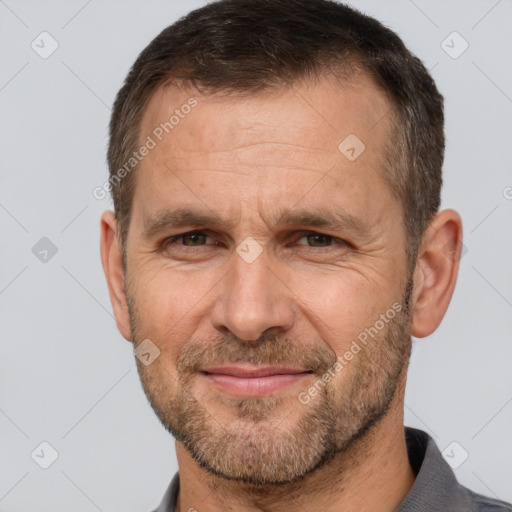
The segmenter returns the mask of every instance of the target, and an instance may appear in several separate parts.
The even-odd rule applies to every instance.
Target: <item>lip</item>
[[[269,394],[273,392],[280,391],[293,385],[306,377],[312,375],[311,371],[296,368],[271,366],[264,367],[240,366],[223,366],[221,367],[213,367],[202,370],[201,373],[208,381],[220,390],[239,396],[260,396]]]
[[[206,368],[202,370],[204,373],[213,374],[231,375],[237,377],[243,377],[247,378],[262,377],[273,375],[277,375],[296,374],[308,372],[308,370],[290,367],[274,366],[263,366],[235,365],[229,366],[222,366]]]

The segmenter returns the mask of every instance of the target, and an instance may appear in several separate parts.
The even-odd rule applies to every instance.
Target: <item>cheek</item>
[[[295,280],[292,288],[298,298],[297,303],[303,315],[325,342],[338,355],[343,354],[362,331],[375,323],[381,314],[385,313],[396,299],[392,295],[391,287],[381,287],[363,277],[357,272],[342,269],[338,275],[330,274],[326,275],[302,276],[300,280]]]
[[[137,337],[141,339],[148,338],[157,343],[163,355],[176,356],[181,345],[191,338],[205,314],[205,310],[208,306],[208,296],[218,278],[214,279],[206,273],[193,273],[179,272],[173,269],[161,269],[155,270],[145,270],[139,274],[131,290],[136,306]]]

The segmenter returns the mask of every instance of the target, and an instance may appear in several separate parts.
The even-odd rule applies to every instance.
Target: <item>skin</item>
[[[101,218],[101,255],[117,325],[122,335],[136,345],[149,337],[161,353],[148,367],[136,360],[144,389],[162,423],[175,435],[180,482],[177,510],[240,511],[394,511],[413,485],[415,476],[408,462],[403,425],[403,402],[411,335],[421,338],[432,333],[442,321],[455,287],[462,236],[461,217],[453,210],[443,210],[434,217],[422,240],[414,275],[408,277],[402,207],[379,174],[389,123],[390,104],[384,94],[366,77],[359,74],[343,85],[328,76],[250,96],[207,94],[174,86],[160,87],[151,98],[142,120],[140,142],[193,95],[199,103],[139,164],[126,249],[126,272],[124,276],[116,218],[109,210]],[[236,397],[217,389],[196,372],[201,365],[226,361],[276,362],[310,368],[313,373],[288,388],[261,399]],[[364,329],[372,325],[397,302],[403,310],[377,334],[309,404],[301,404],[296,397],[314,383]],[[327,209],[349,213],[368,229],[363,234],[348,225],[337,230],[279,223],[282,214],[303,209],[317,212]],[[150,218],[165,208],[193,208],[223,218],[219,224],[165,228],[150,236],[144,232]],[[350,134],[356,134],[367,148],[355,161],[349,161],[337,147]],[[248,237],[256,239],[263,252],[250,264],[235,250]],[[171,237],[194,231],[208,236],[180,239],[164,244]],[[410,283],[410,308],[403,302]],[[330,456],[321,457],[325,445],[330,446]]]

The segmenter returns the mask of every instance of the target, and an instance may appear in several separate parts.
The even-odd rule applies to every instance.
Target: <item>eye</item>
[[[189,245],[194,246],[202,245],[202,241],[203,243],[207,237],[207,235],[203,233],[195,232],[192,233],[188,233],[180,236],[178,239],[182,239],[184,242],[188,240],[192,243],[190,245],[185,243],[182,245],[191,246]]]
[[[207,233],[198,231],[185,232],[168,238],[163,241],[160,246],[160,251],[172,252],[173,255],[177,257],[180,253],[190,255],[195,252],[212,250],[213,246],[219,246],[223,244],[213,240]],[[310,231],[305,231],[300,233],[289,246],[299,247],[303,251],[309,251],[318,252],[322,249],[338,246],[345,249],[351,245],[344,240],[322,233]]]
[[[318,247],[323,247],[331,245],[334,237],[327,235],[319,233],[309,233],[302,236],[299,240],[306,239],[311,246]],[[298,244],[301,245],[303,244]]]
[[[307,243],[309,247],[317,247],[321,248],[328,247],[334,245],[348,245],[345,241],[326,234],[315,232],[304,232],[301,237],[297,239],[297,242],[304,239],[307,239]],[[297,245],[306,245],[301,243],[297,243]]]
[[[180,247],[191,247],[191,248],[204,246],[209,236],[202,232],[191,232],[179,234],[169,238],[163,241],[162,245],[163,249],[168,248],[172,245]],[[175,243],[180,241],[181,239],[182,243]]]

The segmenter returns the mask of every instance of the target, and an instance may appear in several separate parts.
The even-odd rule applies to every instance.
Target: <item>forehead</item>
[[[193,148],[208,147],[210,151],[227,150],[254,140],[260,132],[264,131],[265,135],[277,139],[308,138],[314,148],[332,150],[332,144],[350,132],[366,138],[366,145],[375,146],[380,143],[388,127],[391,105],[384,92],[365,74],[358,72],[347,80],[339,81],[331,75],[324,75],[289,86],[285,85],[269,87],[257,93],[243,92],[227,92],[201,93],[190,87],[179,87],[170,83],[156,89],[146,107],[141,120],[139,142],[143,142],[146,136],[163,124],[167,123],[168,130],[164,130],[162,140],[158,140],[161,149],[169,146],[177,152]],[[194,132],[190,128],[190,124],[182,121],[188,117],[193,118]],[[197,102],[199,108],[189,108],[191,101]]]
[[[269,202],[285,190],[291,203],[320,179],[315,191],[322,194],[325,200],[333,200],[340,187],[346,195],[351,193],[361,201],[368,202],[367,208],[378,216],[378,209],[370,206],[371,195],[376,195],[375,187],[388,188],[380,177],[392,108],[385,94],[365,75],[358,75],[341,84],[332,77],[326,76],[291,86],[274,87],[257,94],[201,93],[194,89],[171,85],[159,87],[149,101],[141,121],[139,142],[142,146],[150,137],[156,145],[141,162],[137,170],[133,214],[138,208],[136,198],[142,199],[140,207],[142,213],[175,202],[177,197],[200,197],[203,186],[211,192],[216,186],[214,207],[218,207],[222,199],[232,199],[227,192],[236,190],[238,199],[254,203],[254,194],[265,190]],[[186,191],[188,181],[193,190]],[[232,187],[223,187],[228,182]]]

